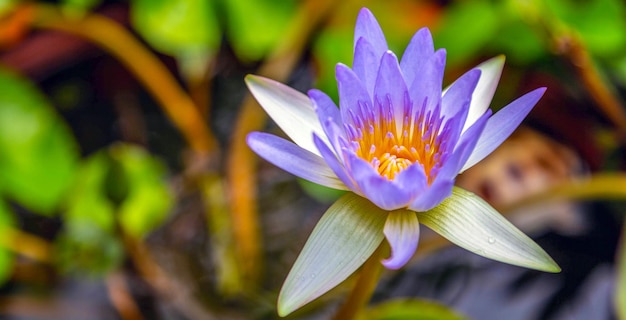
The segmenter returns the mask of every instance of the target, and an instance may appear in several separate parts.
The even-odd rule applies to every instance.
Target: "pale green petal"
[[[278,301],[278,312],[280,316],[285,316],[325,293],[343,281],[363,264],[381,243],[384,237],[383,230],[388,212],[377,207],[369,201],[353,193],[348,193],[342,197],[330,207],[317,224],[286,279],[281,290]]]
[[[259,103],[276,124],[299,146],[319,156],[321,156],[313,141],[313,133],[317,134],[328,146],[329,144],[323,129],[319,121],[313,105],[308,96],[285,85],[270,79],[252,75],[248,75],[245,79],[247,86]]]
[[[452,242],[468,250],[485,257],[507,263],[549,272],[559,272],[560,268],[542,248],[509,222],[486,202],[471,192],[455,187],[452,195],[435,208],[425,212],[418,212],[418,218],[421,223],[437,232]]]

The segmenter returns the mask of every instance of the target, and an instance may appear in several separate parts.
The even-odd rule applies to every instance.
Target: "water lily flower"
[[[275,81],[257,76],[248,75],[245,82],[263,108],[295,143],[267,133],[253,132],[246,138],[250,148],[266,160],[297,176],[328,187],[350,191],[329,208],[313,231],[284,284],[278,302],[278,314],[286,315],[336,286],[362,265],[385,238],[392,254],[381,263],[389,269],[398,269],[408,262],[417,248],[420,222],[458,245],[485,257],[521,266],[557,273],[560,268],[539,246],[512,225],[487,203],[472,193],[454,186],[455,177],[488,155],[512,133],[544,93],[545,88],[539,88],[524,95],[494,114],[488,108],[501,74],[505,58],[499,56],[485,62],[464,74],[443,91],[442,86],[446,53],[444,49],[435,50],[430,32],[424,27],[414,35],[400,60],[389,50],[381,28],[369,10],[362,9],[357,18],[354,41],[354,58],[352,68],[340,63],[336,67],[339,96],[339,109],[330,97],[318,90],[309,90],[308,96]]]

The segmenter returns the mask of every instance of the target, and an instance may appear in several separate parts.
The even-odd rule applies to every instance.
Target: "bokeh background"
[[[282,134],[248,94],[242,78],[250,72],[275,79],[302,91],[317,87],[338,99],[333,67],[338,61],[351,65],[354,21],[360,8],[366,6],[376,15],[394,52],[402,52],[415,30],[429,26],[437,48],[447,48],[446,84],[489,57],[506,54],[506,67],[491,107],[494,111],[533,88],[544,86],[549,89],[519,130],[488,158],[458,178],[457,184],[482,196],[547,250],[564,271],[558,274],[547,274],[490,261],[453,246],[429,231],[423,232],[416,256],[404,270],[384,273],[364,319],[626,319],[626,257],[621,238],[626,195],[626,4],[619,0],[391,1],[273,0],[108,0],[24,1],[0,0],[0,319],[274,319],[277,292],[315,223],[339,193],[299,180],[259,159],[244,145],[247,132],[261,130]],[[293,315],[292,319],[328,319],[347,294],[353,279]]]

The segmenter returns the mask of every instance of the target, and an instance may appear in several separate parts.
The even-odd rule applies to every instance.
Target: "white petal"
[[[451,196],[445,200],[438,206],[426,212],[418,212],[419,221],[457,245],[482,256],[499,261],[511,264],[549,272],[559,272],[560,268],[545,251],[532,240],[509,222],[481,198],[468,191],[455,187]]]
[[[497,87],[501,75],[505,60],[505,56],[501,55],[490,59],[474,67],[481,70],[481,75],[477,85],[472,95],[468,116],[462,132],[463,132],[477,120],[488,108],[491,102]]]
[[[278,299],[278,312],[280,316],[285,316],[330,290],[343,281],[363,264],[367,260],[380,244],[384,238],[383,229],[388,212],[380,209],[365,199],[353,193],[348,193],[335,202],[323,216],[317,224],[286,279]]]
[[[263,77],[251,75],[247,75],[245,81],[249,89],[260,104],[277,125],[299,146],[317,155],[320,155],[313,142],[313,133],[315,133],[326,142],[328,142],[313,106],[308,96],[281,83]]]

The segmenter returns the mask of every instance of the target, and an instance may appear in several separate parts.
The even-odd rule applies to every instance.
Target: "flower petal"
[[[355,47],[353,65],[352,69],[359,79],[363,82],[368,93],[373,93],[381,56],[375,52],[373,47],[369,41],[364,38],[359,38]]]
[[[418,244],[419,236],[419,223],[415,212],[408,210],[397,210],[389,213],[383,231],[385,236],[388,241],[391,248],[391,256],[387,259],[383,260],[382,263],[387,269],[398,269],[404,266],[411,258],[414,254]]]
[[[415,78],[417,73],[422,67],[422,66],[428,59],[428,58],[434,54],[434,48],[432,36],[428,28],[423,28],[416,32],[405,50],[400,63],[400,66],[407,84],[411,84]]]
[[[372,109],[372,101],[370,95],[366,90],[363,84],[352,70],[339,62],[336,67],[336,75],[340,100],[340,111],[343,123],[355,124],[355,116],[363,118],[362,113]]]
[[[499,261],[511,264],[549,272],[559,272],[560,268],[544,250],[539,247],[536,243],[509,222],[481,198],[468,191],[455,187],[452,196],[443,201],[440,205],[428,211],[418,213],[419,221],[457,245],[482,256]]]
[[[457,176],[468,159],[473,154],[479,140],[482,136],[488,122],[491,116],[491,110],[488,109],[469,129],[462,134],[459,141],[455,147],[453,155],[446,163],[439,173],[439,175],[448,179],[452,179]]]
[[[284,170],[309,181],[335,189],[345,190],[349,189],[337,177],[322,158],[298,146],[291,142],[276,136],[270,134],[258,132],[253,132],[247,135],[247,142],[250,148],[263,158]]]
[[[439,49],[434,53],[417,73],[413,82],[408,84],[412,102],[419,108],[421,108],[425,100],[428,99],[425,111],[433,110],[440,102],[442,90],[442,84],[445,66],[446,51],[443,49]]]
[[[314,109],[317,114],[319,122],[321,123],[329,118],[333,119],[337,125],[341,125],[341,117],[339,109],[332,99],[325,93],[321,91],[316,89],[308,90],[308,95],[313,103]]]
[[[505,60],[504,55],[499,55],[484,62],[475,67],[481,71],[481,75],[477,85],[473,93],[469,112],[463,131],[467,130],[488,108],[490,104],[498,84],[501,75]]]
[[[315,146],[312,139],[312,134],[315,133],[324,137],[323,130],[319,122],[311,101],[307,96],[283,84],[263,77],[251,75],[246,75],[245,81],[249,89],[263,108],[278,126],[299,146],[315,154],[319,155],[318,151]]]
[[[484,128],[488,118],[492,114],[489,109],[482,117],[477,120],[475,124],[466,131],[462,136],[458,144],[452,154],[438,172],[436,177],[433,183],[410,204],[409,209],[420,212],[430,210],[438,205],[452,194],[455,179],[460,168],[470,155],[476,144],[477,140]]]
[[[480,78],[481,74],[480,69],[471,69],[451,84],[443,94],[441,111],[444,118],[449,118],[459,113],[467,101],[470,101],[470,107],[471,103],[472,95]],[[467,119],[462,119],[464,124]]]
[[[547,88],[538,88],[517,99],[492,116],[488,121],[471,155],[460,171],[464,171],[483,159],[499,146],[519,125],[532,109],[544,93]]]
[[[349,167],[351,176],[364,196],[379,207],[386,210],[394,210],[399,209],[408,205],[412,198],[412,189],[402,189],[392,181],[383,177],[368,163],[354,154],[348,154]]]
[[[354,38],[354,45],[355,49],[360,38],[365,38],[371,44],[377,59],[375,60],[379,60],[383,53],[388,50],[386,39],[376,19],[370,10],[366,8],[362,8],[359,13],[356,22]]]
[[[404,170],[398,173],[395,177],[393,181],[399,188],[408,192],[410,197],[414,198],[425,190],[427,186],[427,178],[422,165],[418,161]]]
[[[380,244],[384,238],[383,233],[387,212],[377,207],[367,200],[352,193],[347,193],[334,203],[326,212],[315,227],[285,281],[281,290],[278,300],[278,312],[280,316],[285,316],[290,313],[325,293],[343,281],[363,264],[367,260]]]
[[[429,210],[439,205],[442,201],[450,196],[454,185],[454,179],[448,179],[446,180],[442,179],[438,179],[415,199],[413,201],[408,207],[409,209],[417,212],[421,212]]]
[[[405,107],[408,97],[408,92],[397,58],[393,52],[387,51],[382,56],[374,91],[374,100],[375,105],[379,105],[383,111],[383,115],[393,114],[397,124],[402,124],[406,112]]]
[[[313,139],[316,146],[320,152],[325,162],[340,180],[351,190],[356,190],[357,188],[351,177],[347,173],[345,168],[342,163],[339,162],[338,157],[328,146],[325,142],[324,142],[316,135],[314,135]]]

